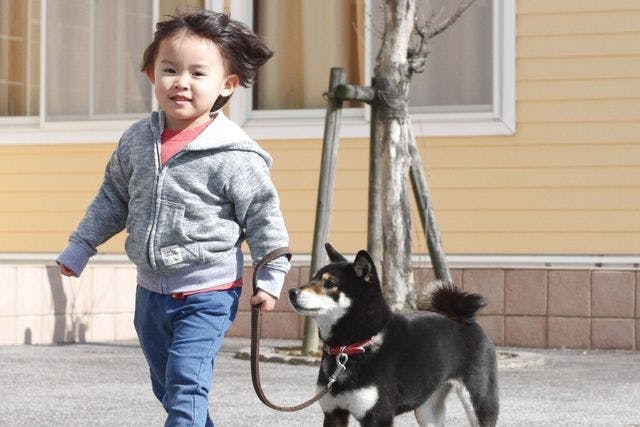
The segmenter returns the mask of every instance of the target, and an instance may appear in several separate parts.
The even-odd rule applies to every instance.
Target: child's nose
[[[178,76],[175,82],[175,87],[181,89],[188,87],[188,76],[183,75],[179,75],[181,76]]]

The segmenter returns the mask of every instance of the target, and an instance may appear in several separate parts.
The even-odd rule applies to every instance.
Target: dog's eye
[[[337,285],[336,284],[332,279],[326,279],[323,283],[324,288],[329,289],[333,288]]]

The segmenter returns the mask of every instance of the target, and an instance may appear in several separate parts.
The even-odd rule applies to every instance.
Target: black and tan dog
[[[329,392],[320,402],[324,415],[324,426],[347,426],[350,413],[364,426],[391,426],[396,415],[413,410],[420,426],[444,424],[446,396],[454,388],[461,399],[471,425],[492,426],[496,424],[499,410],[495,347],[474,319],[475,313],[487,303],[479,295],[464,293],[452,285],[440,283],[423,296],[423,307],[432,311],[420,311],[409,315],[393,314],[384,299],[374,264],[366,251],[360,251],[352,264],[327,243],[326,247],[331,263],[319,270],[308,284],[290,290],[289,300],[299,314],[313,317],[317,323],[324,348],[318,381],[318,387],[325,387],[333,373],[337,377]],[[342,363],[346,369],[341,372]]]

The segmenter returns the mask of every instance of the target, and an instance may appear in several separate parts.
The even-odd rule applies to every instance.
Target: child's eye
[[[162,69],[162,72],[170,74],[174,74],[175,72],[175,70],[171,68],[166,68]]]
[[[192,74],[196,77],[202,77],[206,76],[206,74],[202,72],[195,72]]]

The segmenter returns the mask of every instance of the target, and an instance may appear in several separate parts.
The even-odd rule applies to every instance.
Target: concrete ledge
[[[607,269],[587,264],[570,269],[568,263],[522,268],[503,260],[505,265],[499,266],[500,257],[491,257],[494,263],[489,269],[477,263],[452,268],[452,275],[456,284],[465,291],[479,293],[487,299],[489,305],[478,313],[478,322],[496,345],[501,347],[640,350],[640,271],[633,258],[626,259],[626,268],[613,269],[610,263]],[[45,258],[13,256],[0,256],[0,280],[3,296],[0,300],[0,345],[26,344],[81,343],[135,339],[136,335],[132,323],[135,307],[136,271],[133,265],[118,255],[98,257],[90,263],[80,279],[61,277],[56,266]],[[274,312],[264,315],[263,338],[300,340],[304,332],[304,319],[292,310],[286,298],[278,299]],[[226,336],[247,338],[250,334],[250,296],[252,268],[247,264],[244,273],[244,288],[237,317]],[[286,278],[282,295],[309,278],[309,266],[297,261]],[[418,263],[414,269],[416,293],[420,291],[436,277],[431,268]]]

